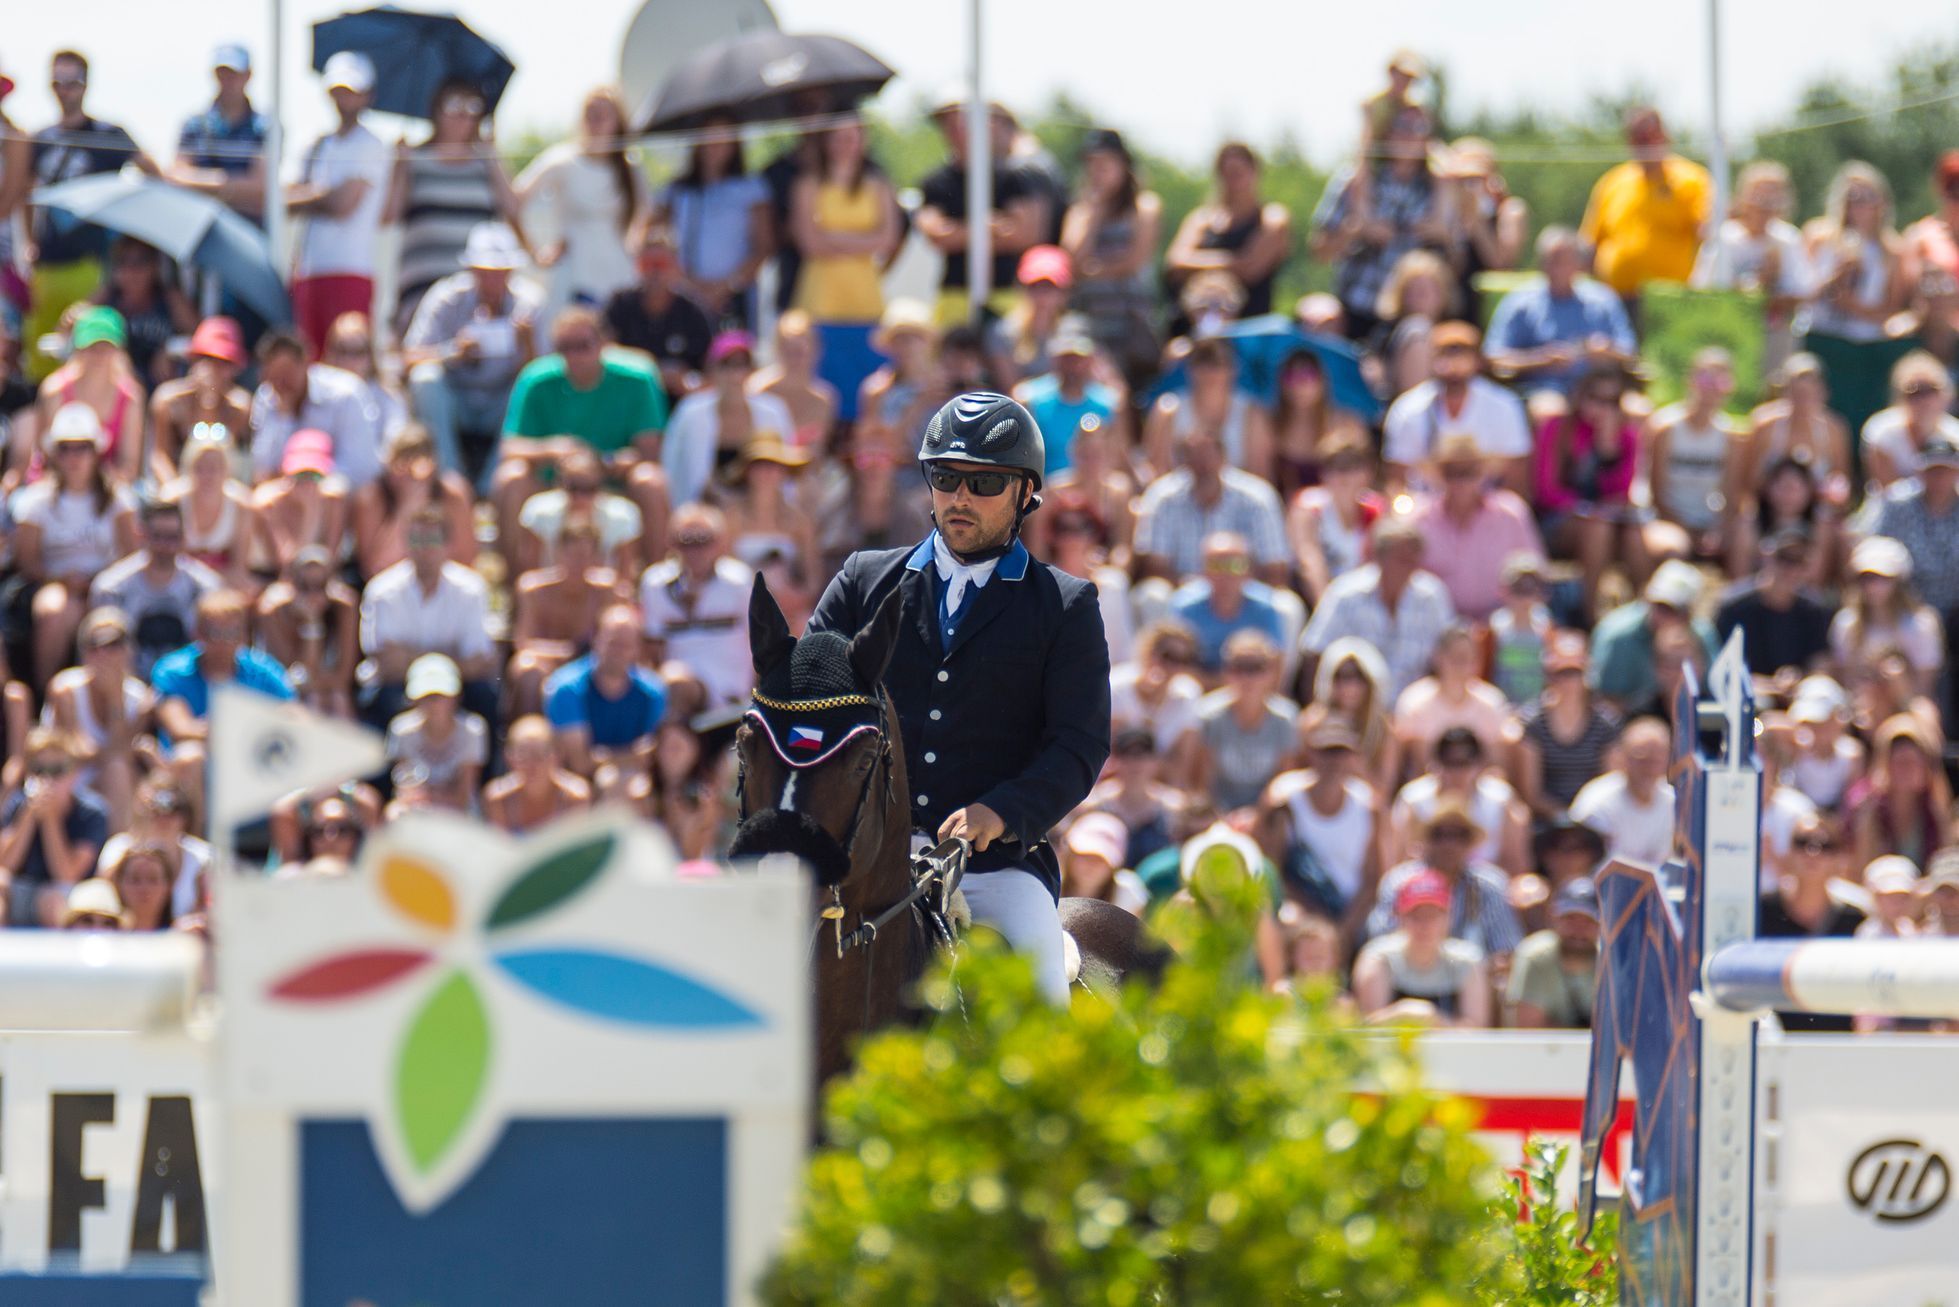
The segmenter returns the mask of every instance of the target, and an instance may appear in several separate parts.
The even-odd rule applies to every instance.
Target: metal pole
[[[1727,216],[1729,189],[1729,166],[1723,125],[1722,104],[1721,0],[1707,0],[1706,16],[1707,22],[1709,118],[1708,165],[1712,183],[1709,224],[1702,239],[1715,239]],[[1724,247],[1716,244],[1715,285],[1726,285],[1731,272]]]
[[[983,0],[969,0],[969,82],[965,124],[967,156],[967,212],[968,244],[966,253],[969,294],[969,320],[978,325],[991,291],[991,255],[992,165],[990,143],[990,118],[983,83]]]
[[[267,59],[270,78],[270,109],[265,147],[265,193],[264,210],[266,229],[273,265],[283,274],[287,272],[288,236],[282,177],[284,61],[283,56],[284,0],[269,0],[270,20],[270,47]]]

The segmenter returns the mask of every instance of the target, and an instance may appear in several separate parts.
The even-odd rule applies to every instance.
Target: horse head
[[[794,637],[762,574],[756,574],[749,615],[752,658],[757,680],[750,708],[737,735],[742,819],[729,853],[736,859],[788,852],[811,866],[819,886],[838,891],[873,874],[881,854],[894,838],[902,850],[909,838],[903,758],[894,708],[880,683],[898,637],[901,599],[894,590],[864,629],[849,638],[828,631]]]

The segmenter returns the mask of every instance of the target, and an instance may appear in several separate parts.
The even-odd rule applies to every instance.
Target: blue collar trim
[[[1022,541],[1017,538],[1008,552],[1000,557],[994,574],[1009,582],[1018,582],[1025,579],[1032,557]],[[934,547],[938,535],[935,530],[913,550],[905,564],[906,570],[914,572],[924,571],[931,565]]]

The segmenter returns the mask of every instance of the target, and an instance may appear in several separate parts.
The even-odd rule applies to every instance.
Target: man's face
[[[1467,865],[1477,837],[1476,831],[1469,825],[1446,819],[1431,827],[1424,842],[1427,861],[1437,870],[1450,875],[1460,873]]]
[[[1376,559],[1383,581],[1390,585],[1401,585],[1406,583],[1419,568],[1422,557],[1422,547],[1419,541],[1398,540],[1376,550]]]
[[[1203,559],[1203,569],[1214,593],[1226,597],[1235,597],[1242,594],[1252,569],[1251,559],[1245,547],[1234,542],[1206,546]]]
[[[1626,135],[1634,157],[1643,161],[1657,159],[1664,156],[1669,141],[1660,115],[1650,110],[1633,115],[1627,122]]]
[[[554,342],[555,349],[564,358],[567,372],[577,384],[588,385],[599,375],[601,362],[601,342],[597,331],[592,326],[580,323],[562,330]]]
[[[1185,465],[1196,477],[1216,477],[1223,468],[1223,447],[1221,441],[1214,433],[1199,431],[1191,434],[1185,441],[1183,454]]]
[[[1436,379],[1446,384],[1455,385],[1465,384],[1477,374],[1480,360],[1477,351],[1457,344],[1437,351],[1433,357],[1432,370]]]
[[[1444,482],[1444,499],[1451,508],[1460,509],[1475,507],[1481,500],[1484,484],[1484,469],[1479,459],[1451,461],[1440,466],[1439,470]]]
[[[370,98],[367,94],[355,91],[350,88],[337,86],[329,89],[329,96],[343,120],[353,119],[367,108]]]
[[[713,379],[716,389],[726,394],[733,395],[743,392],[755,369],[753,359],[747,352],[738,350],[730,353],[717,361],[713,366]]]
[[[721,552],[721,541],[716,531],[706,522],[692,521],[678,527],[674,539],[684,568],[692,576],[704,576],[711,572]]]
[[[240,613],[200,619],[199,638],[205,652],[222,661],[234,659],[247,638],[245,617]]]
[[[1793,543],[1777,549],[1770,557],[1767,563],[1765,580],[1781,588],[1797,588],[1806,576],[1809,560],[1806,549]]]
[[[220,66],[213,71],[220,95],[229,98],[243,95],[250,80],[250,73]]]
[[[616,671],[629,667],[635,659],[639,650],[640,634],[630,621],[612,617],[600,626],[594,640],[594,651],[599,662],[610,670]]]
[[[984,465],[959,462],[935,462],[927,472],[935,523],[950,550],[960,555],[970,555],[1003,545],[1011,536],[1027,482],[1021,474]],[[940,488],[950,482],[952,489]]]
[[[1726,403],[1734,390],[1734,378],[1731,370],[1725,366],[1709,362],[1693,369],[1690,381],[1696,396],[1709,405],[1717,408]]]
[[[1668,748],[1665,742],[1642,733],[1626,744],[1624,758],[1628,779],[1644,784],[1652,784],[1663,778],[1666,770]]]
[[[511,270],[505,269],[473,268],[471,272],[479,302],[494,305],[501,304],[508,290],[511,279]]]
[[[68,60],[57,60],[52,63],[50,71],[50,82],[51,90],[65,116],[80,112],[87,91],[87,75],[80,65]]]
[[[303,355],[296,352],[283,350],[266,359],[261,368],[261,377],[281,399],[291,403],[297,401],[304,393],[306,374],[306,363]]]
[[[179,556],[183,543],[183,523],[179,516],[172,514],[160,514],[144,522],[142,531],[144,546],[154,561],[174,563]]]
[[[1599,922],[1593,917],[1582,912],[1568,911],[1559,914],[1554,918],[1553,926],[1559,938],[1561,950],[1573,954],[1596,951],[1599,938]]]
[[[1548,280],[1555,285],[1567,287],[1575,280],[1580,269],[1580,256],[1576,245],[1568,241],[1557,241],[1547,248],[1541,260],[1541,268]]]
[[[636,262],[643,286],[650,288],[663,288],[671,284],[678,270],[677,254],[671,245],[663,241],[644,244],[638,253]]]
[[[1055,357],[1054,365],[1058,378],[1063,384],[1071,388],[1084,387],[1091,380],[1093,364],[1090,356],[1077,353],[1067,353]]]
[[[440,570],[446,554],[448,538],[446,529],[436,522],[411,523],[407,532],[407,540],[410,556],[417,571],[426,575]]]

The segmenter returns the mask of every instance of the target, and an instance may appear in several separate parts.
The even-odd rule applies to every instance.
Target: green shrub
[[[1505,1259],[1500,1173],[1469,1137],[1471,1109],[1422,1091],[1408,1043],[1355,1031],[1319,993],[1298,1000],[1259,993],[1245,966],[1259,890],[1237,870],[1200,870],[1201,903],[1168,904],[1156,923],[1182,955],[1154,993],[1132,985],[1113,1001],[1079,993],[1067,1014],[1044,1006],[1024,963],[976,939],[965,943],[953,972],[937,971],[923,991],[936,1016],[926,1029],[886,1032],[863,1045],[858,1068],[829,1094],[826,1148],[811,1161],[801,1217],[764,1287],[768,1303],[997,1307],[1001,1304],[1225,1305],[1315,1303],[1433,1307],[1504,1300],[1517,1272]]]
[[[1619,1300],[1613,1267],[1617,1241],[1617,1212],[1602,1204],[1586,1246],[1578,1243],[1575,1212],[1555,1201],[1556,1179],[1570,1150],[1534,1139],[1528,1144],[1524,1173],[1507,1178],[1504,1195],[1492,1215],[1514,1232],[1504,1259],[1517,1290],[1503,1302],[1509,1307],[1615,1307]]]

